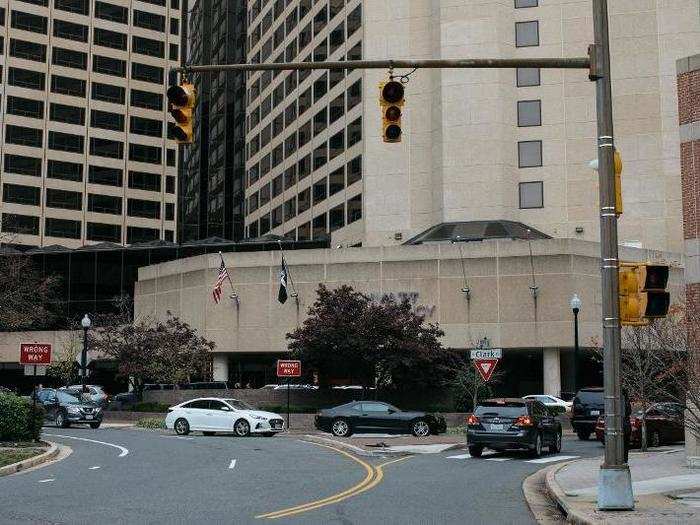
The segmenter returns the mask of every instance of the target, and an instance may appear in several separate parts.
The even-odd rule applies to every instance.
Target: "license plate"
[[[591,410],[590,413],[590,415],[596,416],[600,415],[600,410]]]
[[[88,420],[92,420],[93,418],[93,416],[91,415],[85,415],[85,419]]]
[[[491,424],[490,426],[490,430],[493,431],[504,431],[505,429],[505,425],[499,424]]]

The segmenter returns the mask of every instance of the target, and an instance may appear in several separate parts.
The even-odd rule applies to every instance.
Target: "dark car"
[[[594,432],[599,416],[604,414],[604,389],[600,387],[581,388],[576,395],[573,402],[571,421],[572,426],[577,435],[580,440],[588,440],[592,432]]]
[[[560,453],[562,440],[562,427],[557,418],[540,401],[518,398],[505,398],[501,399],[492,399],[481,402],[467,420],[467,439],[470,456],[481,457],[484,448],[500,451],[512,449],[529,450],[536,456],[541,456],[543,447],[547,446],[550,453]]]
[[[101,408],[96,404],[92,402],[82,400],[64,390],[48,389],[42,389],[37,392],[37,401],[43,405],[45,412],[45,419],[51,421],[55,422],[56,426],[65,428],[73,424],[89,424],[91,428],[98,429],[102,421],[103,415]]]
[[[315,427],[322,431],[329,432],[339,437],[345,437],[357,432],[405,433],[409,432],[418,437],[423,437],[433,434],[445,433],[446,425],[444,418],[438,415],[415,411],[403,411],[387,403],[372,401],[354,401],[336,407],[319,411],[315,418]]]
[[[642,420],[646,419],[647,435],[647,443],[649,447],[657,447],[662,445],[684,441],[685,437],[684,426],[684,407],[677,403],[656,403],[647,409],[646,413],[642,410],[636,411],[630,418],[631,433],[630,442],[630,447],[641,447],[642,435]],[[596,437],[601,443],[605,443],[605,421],[603,415],[598,419],[595,429]]]

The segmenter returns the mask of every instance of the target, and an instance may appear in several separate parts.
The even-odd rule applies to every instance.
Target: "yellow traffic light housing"
[[[620,321],[622,325],[639,326],[648,325],[649,319],[662,318],[667,315],[670,304],[670,294],[666,291],[669,273],[669,266],[657,264],[633,263],[622,263],[619,272]]]
[[[404,95],[405,90],[402,83],[394,80],[380,83],[379,87],[380,91],[380,106],[382,113],[382,137],[384,142],[391,143],[401,142],[402,132],[401,122],[402,108],[405,102]]]
[[[615,212],[617,216],[621,215],[623,212],[622,193],[621,182],[621,175],[623,166],[621,156],[616,148],[614,151],[614,165],[615,187]]]
[[[168,137],[181,144],[193,142],[193,128],[194,108],[196,104],[196,90],[193,84],[185,80],[178,85],[170,87],[167,92],[168,104],[169,110],[176,123],[169,123],[168,128]]]

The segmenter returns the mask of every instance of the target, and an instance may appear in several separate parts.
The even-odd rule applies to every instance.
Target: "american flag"
[[[219,268],[218,276],[213,288],[212,292],[212,296],[214,300],[217,305],[220,301],[222,296],[222,285],[224,281],[229,278],[227,270],[222,256],[221,264]]]

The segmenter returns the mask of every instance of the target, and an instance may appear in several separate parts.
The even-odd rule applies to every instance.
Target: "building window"
[[[175,193],[175,177],[173,176],[166,176],[166,193],[173,194]]]
[[[83,153],[84,149],[84,136],[80,135],[59,132],[53,131],[49,131],[49,149],[77,153]]]
[[[518,143],[518,163],[520,168],[537,167],[542,166],[542,141],[522,141]]]
[[[86,81],[81,79],[67,77],[56,75],[51,75],[51,92],[61,94],[85,98],[86,90]]]
[[[98,100],[123,105],[125,102],[125,88],[114,84],[105,84],[93,81],[91,84],[92,98],[94,100]]]
[[[169,43],[169,57],[168,55],[169,60],[174,61],[178,61],[179,57],[179,48],[177,44],[175,44],[171,43],[170,45]]]
[[[122,7],[97,0],[95,3],[95,17],[123,24],[128,24],[128,8]]]
[[[161,32],[165,32],[165,18],[164,16],[148,12],[137,10],[133,10],[133,24],[134,26]]]
[[[132,62],[131,79],[159,84],[163,85],[164,73],[163,68],[134,62]]]
[[[347,201],[347,224],[350,224],[362,218],[362,195],[360,194],[354,197],[353,197]]]
[[[353,159],[347,164],[347,186],[349,187],[354,183],[361,180],[362,176],[362,156],[358,156]]]
[[[85,110],[83,107],[71,106],[60,104],[50,103],[50,120],[60,122],[62,122],[79,125],[84,125],[85,117]]]
[[[76,239],[80,239],[81,235],[81,222],[79,221],[53,218],[45,218],[45,235],[53,237]]]
[[[283,205],[281,205],[273,209],[271,216],[272,214],[272,225],[271,223],[272,228],[274,228],[280,226],[283,222]]]
[[[116,131],[124,131],[124,115],[115,113],[96,110],[92,109],[91,112],[90,127],[105,129]]]
[[[88,27],[84,25],[70,22],[58,19],[54,19],[53,26],[53,34],[55,37],[82,42],[88,42]]]
[[[40,204],[40,199],[41,189],[38,187],[5,183],[3,186],[3,202],[37,206]]]
[[[522,8],[537,7],[538,5],[538,0],[515,0],[515,8]]]
[[[314,240],[325,239],[327,238],[327,217],[326,213],[325,213],[313,218],[313,225],[312,234]]]
[[[13,233],[35,235],[39,235],[39,217],[15,214],[8,214],[2,213],[2,230],[9,233]]]
[[[10,40],[10,56],[40,62],[46,62],[46,46],[42,44],[15,39],[14,38]]]
[[[44,73],[12,67],[10,67],[8,73],[8,81],[10,85],[42,91],[45,89],[45,77]]]
[[[515,41],[516,47],[524,47],[539,46],[539,21],[528,21],[526,22],[515,22]]]
[[[539,86],[541,82],[540,79],[540,68],[516,68],[516,83],[517,87]]]
[[[160,234],[158,229],[134,227],[136,226],[127,226],[127,244],[133,244],[143,242],[148,242],[159,239]]]
[[[17,115],[39,119],[43,119],[44,111],[44,101],[12,96],[7,96],[7,113]]]
[[[313,205],[317,205],[322,202],[327,198],[327,181],[325,177],[323,179],[315,183],[312,188],[313,190],[312,194],[313,198]]]
[[[53,47],[52,52],[52,64],[72,68],[86,70],[87,68],[87,53],[73,50],[56,47]]]
[[[179,35],[179,20],[175,18],[170,18],[170,33],[174,35]]]
[[[131,104],[132,106],[161,111],[163,108],[163,96],[158,93],[154,93],[135,89],[131,89]]]
[[[323,143],[313,150],[313,169],[318,170],[326,164],[328,160],[328,154],[327,145],[325,141]]]
[[[517,111],[518,127],[541,126],[541,100],[531,100],[529,101],[518,101],[517,106]]]
[[[362,139],[362,117],[359,117],[347,126],[347,147],[348,149],[358,142]]]
[[[11,27],[14,28],[26,31],[44,34],[47,34],[47,17],[36,15],[19,11],[12,10],[11,15]]]
[[[313,102],[315,103],[319,101],[328,91],[327,82],[327,73],[325,73],[313,83]]]
[[[134,36],[132,38],[132,52],[139,54],[156,57],[157,58],[164,58],[164,42],[142,37]]]
[[[92,155],[110,158],[122,159],[124,154],[123,149],[123,142],[114,140],[95,138],[97,137],[90,137],[90,154]]]
[[[176,152],[174,149],[168,148],[166,150],[166,165],[170,167],[175,167],[176,165]]]
[[[120,169],[90,165],[89,168],[88,180],[90,183],[110,186],[121,187],[122,185],[122,170]]]
[[[311,205],[311,188],[307,188],[300,192],[297,197],[298,203],[298,215],[310,209]]]
[[[317,136],[326,129],[327,125],[327,110],[324,106],[319,112],[317,112],[313,119],[314,136]]]
[[[155,164],[161,164],[161,149],[162,148],[137,144],[129,144],[129,160],[134,161]]]
[[[347,91],[347,110],[348,112],[358,104],[361,102],[362,83],[361,79],[358,80],[349,87]]]
[[[47,166],[47,177],[51,178],[78,182],[82,182],[83,178],[82,174],[83,172],[83,168],[82,164],[53,160],[49,159]]]
[[[98,194],[88,194],[88,211],[98,213],[117,215],[121,215],[122,211],[122,201],[121,197]]]
[[[82,210],[82,192],[69,191],[51,188],[46,189],[46,207],[76,210]]]
[[[89,4],[88,0],[54,0],[54,8],[56,9],[74,13],[82,15],[89,15]]]
[[[344,152],[345,150],[344,130],[341,130],[329,138],[329,160],[333,159]]]
[[[128,178],[128,184],[129,188],[160,192],[161,186],[161,179],[160,174],[137,171],[129,171]]]
[[[134,116],[130,116],[130,132],[135,134],[156,137],[162,137],[162,122],[163,121]]]
[[[292,219],[296,216],[296,197],[292,197],[291,199],[287,200],[284,204],[284,221],[288,221]]]
[[[129,198],[127,205],[127,212],[129,216],[136,217],[156,219],[160,219],[160,202],[156,201],[143,200],[139,199],[133,199]]]
[[[354,34],[361,26],[362,18],[361,5],[358,5],[347,17],[347,38]]]
[[[8,173],[12,173],[31,176],[41,177],[42,167],[42,159],[32,157],[9,154],[4,154],[4,171]]]
[[[40,148],[43,146],[43,133],[41,129],[37,129],[18,126],[6,124],[5,142],[9,143]]]
[[[297,241],[306,241],[311,239],[311,222],[307,222],[297,227]]]
[[[520,209],[524,209],[543,208],[543,181],[536,181],[534,182],[524,182],[519,184],[519,205]]]
[[[96,45],[116,49],[123,50],[127,50],[127,35],[122,33],[100,28],[94,28],[93,37],[94,35],[93,42]]]
[[[174,232],[175,231],[166,229],[165,231],[164,229],[164,239],[169,242],[174,242]]]
[[[126,77],[126,62],[123,60],[97,55],[93,55],[93,72],[120,77]]]
[[[92,241],[110,242],[119,243],[121,242],[121,226],[114,224],[108,224],[87,222],[86,239]]]
[[[329,210],[329,221],[330,231],[333,232],[345,226],[345,207],[344,203],[343,203]]]

